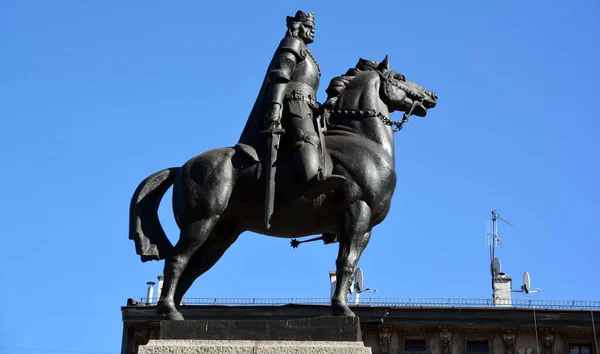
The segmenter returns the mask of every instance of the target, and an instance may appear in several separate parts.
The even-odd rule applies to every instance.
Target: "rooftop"
[[[494,300],[489,298],[484,299],[462,298],[395,298],[361,297],[357,305],[350,298],[349,302],[355,306],[382,307],[412,307],[453,308],[504,308],[582,310],[600,310],[600,301],[564,300],[544,300],[512,299],[509,304],[494,304]],[[294,304],[301,305],[330,305],[330,298],[320,298],[184,298],[184,305],[207,306],[277,306]],[[157,303],[155,297],[150,301],[146,298],[140,298],[139,302],[131,301],[128,306],[143,305],[153,305]]]

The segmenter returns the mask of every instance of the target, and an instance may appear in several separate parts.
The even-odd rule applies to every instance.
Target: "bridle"
[[[326,109],[324,110],[329,112],[331,116],[336,117],[344,115],[347,117],[350,116],[360,118],[377,117],[386,125],[392,127],[394,133],[402,130],[404,124],[408,121],[408,117],[412,115],[415,108],[423,105],[423,97],[419,100],[415,99],[409,111],[404,113],[402,120],[398,121],[393,120],[378,110],[354,110]],[[378,70],[376,70],[385,85],[391,85],[399,88],[407,93],[416,97],[420,96],[410,90],[409,88],[390,82],[389,78],[393,71],[389,71],[385,75]]]

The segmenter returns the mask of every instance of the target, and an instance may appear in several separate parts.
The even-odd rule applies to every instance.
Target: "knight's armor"
[[[320,70],[307,45],[311,40],[310,26],[314,26],[312,13],[308,15],[299,10],[295,17],[287,16],[288,33],[281,41],[270,63],[257,98],[237,146],[246,151],[256,150],[257,155],[272,156],[272,139],[266,137],[276,131],[280,132],[278,125],[281,124],[285,131],[284,137],[293,150],[293,157],[298,167],[303,185],[304,195],[309,199],[337,188],[344,182],[344,177],[335,175],[325,176],[322,172],[324,152],[321,125],[317,118],[319,110],[319,105],[316,95],[320,79]]]
[[[269,94],[270,104],[279,103],[282,109],[282,125],[286,131],[286,136],[292,143],[299,168],[302,172],[301,176],[305,184],[315,184],[319,178],[319,145],[320,141],[318,129],[319,125],[317,118],[319,106],[316,96],[320,78],[320,70],[312,55],[303,40],[297,37],[289,36],[282,39],[268,74],[270,85]]]

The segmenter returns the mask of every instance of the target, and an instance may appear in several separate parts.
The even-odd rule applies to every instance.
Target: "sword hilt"
[[[274,126],[272,126],[267,129],[260,131],[261,134],[272,134],[270,135],[279,134],[283,134],[285,133],[285,129],[281,128],[277,128]]]

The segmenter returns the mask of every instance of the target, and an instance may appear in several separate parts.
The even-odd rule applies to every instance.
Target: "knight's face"
[[[299,35],[307,44],[310,43],[314,42],[314,34],[315,30],[314,23],[312,22],[303,22],[300,24],[299,31]]]

